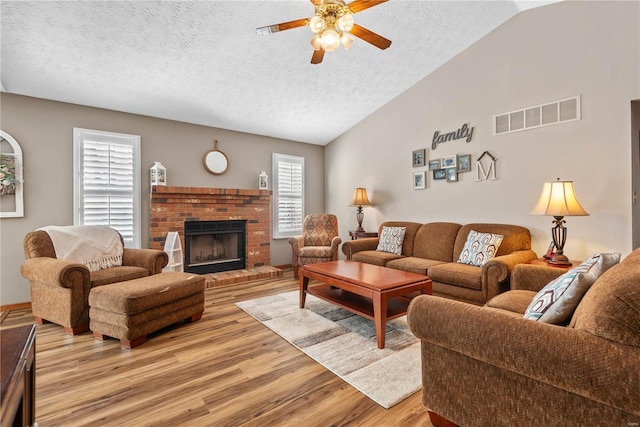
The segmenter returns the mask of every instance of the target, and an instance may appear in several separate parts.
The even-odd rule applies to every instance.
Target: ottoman
[[[123,347],[132,348],[143,343],[148,334],[183,320],[190,322],[200,319],[204,310],[205,277],[188,273],[172,272],[165,272],[151,276],[97,287],[89,291],[89,309],[90,327],[95,337],[102,340],[106,336],[119,339]]]

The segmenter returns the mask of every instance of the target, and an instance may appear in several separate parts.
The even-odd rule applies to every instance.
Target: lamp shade
[[[544,183],[544,185],[538,201],[536,205],[530,213],[536,215],[543,215],[559,217],[570,216],[585,216],[589,215],[581,206],[576,197],[572,181],[560,181],[558,177],[558,181]]]
[[[370,206],[372,205],[368,198],[367,193],[365,188],[356,188],[353,197],[352,206]]]

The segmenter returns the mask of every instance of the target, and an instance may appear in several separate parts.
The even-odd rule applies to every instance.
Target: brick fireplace
[[[178,232],[184,249],[185,239],[184,233],[185,221],[213,221],[246,220],[246,268],[252,268],[270,265],[270,250],[271,222],[270,213],[271,191],[263,190],[233,189],[163,186],[153,186],[151,195],[150,220],[150,248],[163,250],[168,232]]]

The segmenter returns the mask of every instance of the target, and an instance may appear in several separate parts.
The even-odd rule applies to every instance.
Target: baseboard
[[[277,265],[271,266],[277,268],[284,270],[286,269],[290,269],[292,268],[292,264],[287,264],[283,265]]]
[[[26,309],[30,309],[31,307],[31,302],[22,302],[24,303],[9,304],[0,306],[0,311],[2,312],[14,310]]]

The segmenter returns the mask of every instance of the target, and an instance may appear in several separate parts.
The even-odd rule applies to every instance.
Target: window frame
[[[73,208],[74,216],[73,221],[74,225],[84,225],[84,202],[86,194],[122,194],[108,190],[101,190],[93,192],[85,192],[83,183],[84,175],[84,155],[86,142],[114,143],[132,146],[132,173],[133,183],[131,189],[131,194],[133,201],[132,223],[133,227],[131,240],[123,236],[125,247],[132,248],[141,248],[141,195],[140,191],[141,185],[141,139],[139,135],[135,135],[80,128],[73,128],[73,169],[74,177]]]
[[[305,161],[304,157],[300,156],[289,155],[276,153],[272,153],[272,164],[273,204],[272,202],[273,210],[272,239],[285,239],[291,237],[297,236],[302,234],[302,230],[305,214]],[[292,164],[300,165],[301,169],[301,173],[300,192],[295,195],[291,193],[287,195],[282,194],[279,187],[280,183],[279,175],[281,162]],[[300,200],[301,214],[299,228],[283,231],[280,228],[280,219],[281,213],[279,209],[279,202],[283,199]]]

